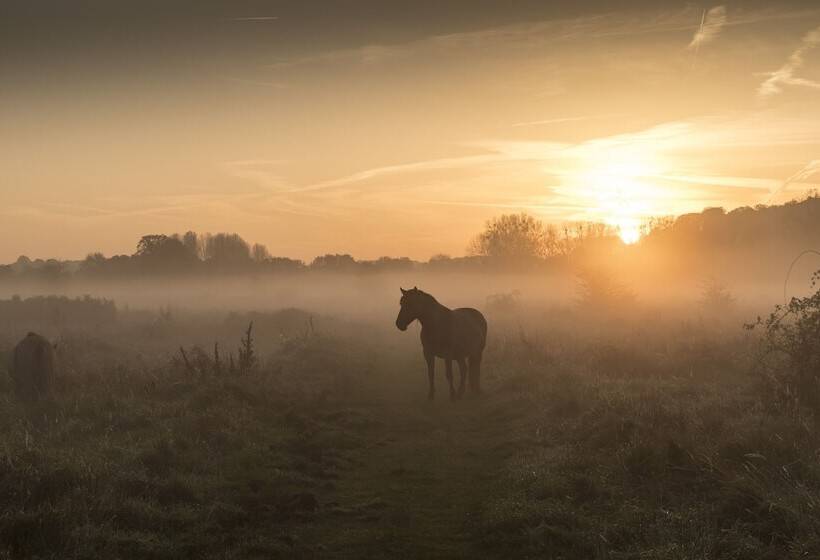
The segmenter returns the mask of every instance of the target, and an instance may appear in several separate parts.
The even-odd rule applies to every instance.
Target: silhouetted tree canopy
[[[251,260],[251,256],[249,244],[237,234],[218,233],[212,235],[207,233],[204,239],[204,256],[206,260],[225,268],[238,266],[243,267],[249,264]]]
[[[142,237],[137,246],[137,250],[134,256],[137,260],[142,262],[144,267],[149,270],[180,270],[194,265],[197,261],[196,257],[190,253],[183,243],[177,237],[162,235],[147,235]]]
[[[539,220],[525,213],[502,215],[487,222],[485,229],[472,242],[469,251],[474,255],[490,257],[507,261],[523,261],[532,260],[548,256],[549,236],[547,227]]]
[[[35,260],[22,255],[12,264],[0,266],[0,278],[5,282],[23,281],[63,282],[77,276],[88,278],[123,278],[143,274],[207,274],[211,272],[244,272],[291,273],[307,270],[352,273],[373,273],[389,271],[408,271],[418,267],[441,271],[503,270],[508,266],[524,263],[549,268],[565,266],[571,261],[574,265],[597,266],[617,256],[619,264],[650,272],[659,271],[670,276],[705,270],[718,275],[721,268],[743,266],[746,271],[752,266],[760,276],[775,271],[780,275],[793,257],[805,249],[820,247],[820,197],[810,196],[804,199],[777,206],[742,207],[728,212],[721,208],[709,208],[699,213],[649,219],[642,229],[643,239],[628,248],[621,243],[614,228],[605,224],[582,222],[548,225],[525,213],[503,215],[489,221],[470,246],[471,256],[455,257],[439,254],[422,263],[403,257],[383,257],[373,260],[357,260],[348,254],[328,254],[315,258],[308,267],[300,260],[272,256],[266,247],[258,243],[251,246],[236,233],[198,234],[190,230],[184,234],[154,234],[141,237],[134,255],[117,255],[107,258],[101,253],[91,253],[83,261]]]
[[[297,271],[306,268],[303,261],[284,257],[269,257],[265,262],[265,266],[274,271],[289,272]]]
[[[186,249],[190,253],[198,258],[202,258],[202,249],[198,234],[192,231],[188,231],[183,235],[181,240]]]
[[[262,263],[267,261],[272,257],[266,246],[258,243],[255,243],[252,247],[251,253],[254,261],[258,263]]]
[[[350,271],[355,269],[357,263],[351,255],[347,254],[327,254],[315,258],[311,263],[310,268],[320,270],[340,272],[341,271]]]
[[[13,271],[18,274],[24,273],[32,268],[32,262],[30,258],[24,255],[20,255],[13,265],[10,265]]]

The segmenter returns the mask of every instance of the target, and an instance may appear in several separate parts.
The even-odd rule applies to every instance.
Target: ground
[[[430,403],[420,395],[395,396],[389,401],[283,403],[249,392],[253,380],[210,380],[197,383],[176,382],[160,389],[145,385],[151,400],[124,390],[109,396],[72,392],[51,402],[23,405],[7,395],[2,409],[12,428],[5,436],[3,470],[0,474],[3,497],[17,505],[0,517],[0,541],[6,548],[4,557],[89,557],[100,553],[124,557],[167,558],[176,557],[479,558],[484,556],[476,521],[483,505],[497,489],[495,482],[520,438],[516,423],[522,416],[492,397],[468,398],[454,404],[445,399]]]
[[[532,336],[517,325],[495,329],[484,366],[484,394],[453,403],[443,394],[443,375],[438,375],[439,398],[428,402],[426,372],[416,338],[383,336],[366,328],[306,329],[286,337],[271,336],[259,319],[259,340],[272,341],[247,373],[232,369],[197,347],[188,347],[188,361],[155,352],[169,335],[146,330],[145,341],[123,333],[116,343],[99,344],[95,338],[69,340],[63,362],[70,365],[50,399],[29,404],[16,398],[6,371],[0,375],[0,559],[178,558],[551,558],[557,560],[776,560],[820,557],[820,434],[812,412],[783,406],[753,373],[755,339],[687,324],[659,326],[641,323],[609,333],[592,324]],[[176,324],[173,330],[203,336]]]
[[[471,399],[452,405],[446,401],[431,403],[413,401],[377,405],[367,409],[374,420],[367,431],[367,444],[353,467],[340,475],[328,497],[333,505],[329,513],[298,533],[307,542],[323,542],[328,558],[386,557],[401,558],[479,558],[487,556],[477,537],[477,519],[483,505],[496,490],[495,484],[516,443],[516,414],[492,414],[493,399]],[[346,507],[335,504],[354,504]]]

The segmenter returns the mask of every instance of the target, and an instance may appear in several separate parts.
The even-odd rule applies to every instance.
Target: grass
[[[820,443],[812,418],[773,407],[749,372],[754,341],[741,331],[710,330],[710,325],[645,318],[607,322],[570,314],[558,320],[533,315],[526,324],[504,316],[491,317],[493,332],[485,364],[487,395],[455,403],[425,401],[426,377],[416,339],[392,337],[368,325],[334,330],[329,319],[308,330],[288,310],[288,330],[273,317],[253,316],[259,364],[243,376],[191,373],[174,358],[178,339],[155,361],[132,356],[157,347],[157,338],[133,327],[105,345],[76,335],[66,359],[72,366],[52,401],[26,405],[15,400],[8,379],[0,372],[0,521],[0,558],[333,558],[776,559],[820,557],[820,468],[816,453]],[[209,340],[182,332],[180,344],[208,346]],[[238,336],[249,322],[241,317],[229,319]],[[83,363],[84,348],[93,348],[94,364]],[[220,343],[224,357],[240,337]]]

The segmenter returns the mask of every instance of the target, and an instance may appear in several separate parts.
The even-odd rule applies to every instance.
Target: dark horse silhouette
[[[433,399],[435,394],[434,381],[435,357],[444,358],[451,400],[462,396],[465,389],[465,381],[469,362],[469,380],[471,392],[480,394],[480,367],[483,351],[486,343],[487,323],[484,317],[478,310],[471,308],[461,308],[452,310],[441,304],[431,295],[415,288],[406,291],[402,287],[401,307],[395,325],[404,332],[412,321],[418,319],[422,326],[421,335],[424,356],[427,364],[429,381],[429,399]],[[457,393],[453,385],[452,363],[454,359],[459,364],[460,383]]]

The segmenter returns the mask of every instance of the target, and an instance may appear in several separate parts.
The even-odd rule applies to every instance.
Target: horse
[[[400,310],[396,320],[396,327],[404,332],[415,319],[422,324],[421,341],[428,372],[429,386],[428,398],[433,401],[435,393],[434,378],[436,357],[444,359],[451,401],[463,396],[469,367],[469,381],[471,392],[478,395],[481,391],[480,382],[480,368],[483,351],[486,345],[487,323],[481,312],[472,308],[451,309],[439,303],[433,296],[416,288],[408,290],[401,288]],[[458,392],[454,389],[452,366],[454,359],[459,365],[460,381]]]
[[[30,331],[14,348],[10,371],[16,393],[22,400],[35,400],[50,395],[55,375],[55,348],[47,339]]]

